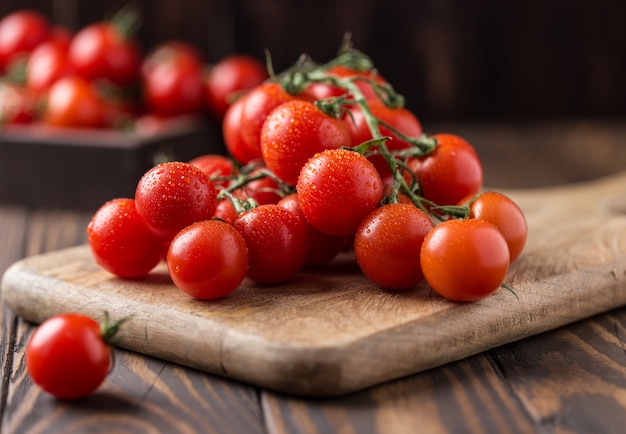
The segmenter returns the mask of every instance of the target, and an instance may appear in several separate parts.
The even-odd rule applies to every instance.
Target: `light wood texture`
[[[506,192],[520,204],[527,216],[531,235],[524,253],[512,267],[507,281],[515,290],[519,299],[505,289],[480,302],[465,304],[447,302],[422,285],[405,293],[390,293],[377,288],[360,275],[351,256],[345,255],[323,270],[305,272],[288,284],[274,287],[256,287],[247,281],[227,298],[212,302],[198,302],[187,297],[172,285],[162,266],[144,280],[124,281],[113,277],[94,265],[86,245],[28,258],[7,269],[2,282],[2,298],[15,313],[35,323],[62,311],[78,311],[99,317],[105,309],[114,317],[131,317],[125,328],[124,347],[173,362],[283,392],[306,395],[334,395],[354,391],[457,360],[606,311],[626,304],[626,194],[626,172],[595,181],[541,190],[511,190]]]

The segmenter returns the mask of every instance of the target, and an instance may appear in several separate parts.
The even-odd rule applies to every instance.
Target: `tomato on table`
[[[307,220],[311,225],[320,231],[330,235],[339,236],[352,236],[362,220],[379,205],[383,197],[383,185],[380,176],[371,162],[361,154],[350,150],[340,149],[322,151],[309,159],[302,169],[296,187],[299,197],[300,205]]]
[[[496,291],[503,283],[507,273],[510,261],[508,245],[496,226],[484,220],[476,219],[453,219],[438,224],[426,236],[422,245],[420,260],[424,277],[433,290],[448,299],[455,301],[475,301],[486,297]]]
[[[192,224],[180,231],[171,242],[167,255],[167,262],[169,273],[175,285],[182,291],[195,299],[208,300],[223,297],[236,289],[245,278],[248,268],[248,249],[242,236],[232,225],[218,220],[204,220]]]
[[[246,144],[243,139],[241,133],[241,120],[243,107],[245,103],[245,95],[232,103],[226,111],[222,123],[222,135],[226,149],[232,158],[242,165],[246,165],[255,159],[259,158],[259,155],[254,154],[249,151]]]
[[[206,154],[197,157],[189,161],[189,163],[199,168],[209,176],[216,188],[226,188],[230,182],[229,178],[237,174],[237,169],[232,159],[223,155],[215,154]]]
[[[304,264],[309,244],[305,223],[299,218],[288,210],[275,204],[258,206],[242,213],[234,222],[234,228],[240,232],[248,248],[249,260],[248,278],[258,283],[265,284],[277,284],[286,281],[296,275]]]
[[[356,232],[354,240],[354,251],[357,262],[362,272],[372,281],[384,288],[394,290],[401,290],[410,288],[416,285],[424,279],[420,263],[420,252],[425,237],[433,229],[433,224],[429,216],[412,204],[402,203],[395,203],[381,206],[368,215],[360,225]]]
[[[47,392],[61,399],[76,399],[92,394],[102,383],[112,368],[112,351],[106,340],[111,338],[116,330],[110,328],[103,333],[100,324],[88,316],[76,313],[65,313],[51,317],[39,325],[28,341],[25,358],[27,371],[33,382]]]
[[[212,218],[215,212],[217,200],[217,194],[214,186],[208,175],[199,168],[191,164],[183,162],[166,162],[153,167],[142,176],[137,185],[134,197],[138,213],[153,232],[166,241],[171,240],[180,230],[193,223]]]
[[[62,41],[54,40],[50,40],[41,44],[34,49],[28,59],[26,65],[26,85],[30,88],[37,92],[42,92],[46,90],[55,82],[59,79],[72,73],[73,69],[69,61],[67,48]]]
[[[478,155],[473,147],[465,139],[453,134],[437,134],[432,137],[438,142],[433,152],[422,158],[410,158],[408,165],[420,181],[422,196],[438,205],[455,205],[467,196],[477,194],[483,186],[483,174],[482,165]]]
[[[117,198],[109,201],[104,204],[94,213],[87,227],[88,243],[96,263],[111,273],[124,278],[132,278],[144,276],[156,266],[165,255],[166,249],[166,243],[152,232],[141,218],[137,212],[134,200],[130,198]]]
[[[349,130],[345,122],[341,119],[326,114],[312,103],[304,100],[293,100],[280,105],[271,112],[264,121],[261,132],[260,143],[263,159],[268,168],[283,181],[291,185],[295,185],[303,165],[314,155],[325,150],[351,146],[352,142]]]

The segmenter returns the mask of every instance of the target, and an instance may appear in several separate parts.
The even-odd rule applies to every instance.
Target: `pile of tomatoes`
[[[304,268],[325,266],[341,252],[351,253],[365,276],[381,288],[398,291],[412,288],[424,281],[440,295],[454,301],[480,300],[502,287],[510,264],[520,255],[528,236],[524,213],[510,198],[496,191],[483,191],[483,170],[477,153],[465,139],[453,134],[424,135],[419,119],[404,106],[404,100],[376,70],[370,58],[347,44],[336,58],[320,66],[304,55],[293,67],[236,96],[228,106],[223,118],[223,136],[229,155],[205,155],[188,162],[166,162],[151,168],[138,182],[134,198],[114,198],[96,211],[88,228],[89,242],[96,262],[115,275],[128,278],[146,275],[163,259],[176,286],[194,298],[206,300],[225,296],[237,288],[246,277],[262,286],[285,283]]]
[[[237,54],[223,58],[213,65],[206,63],[200,51],[189,43],[176,40],[168,40],[144,53],[137,40],[138,14],[131,8],[123,8],[111,19],[92,23],[75,31],[52,23],[47,17],[33,10],[18,10],[0,19],[0,124],[29,124],[36,123],[54,127],[136,129],[142,132],[153,131],[175,116],[204,115],[220,121],[227,106],[227,95],[255,86],[267,78],[266,66],[259,60],[251,56]]]

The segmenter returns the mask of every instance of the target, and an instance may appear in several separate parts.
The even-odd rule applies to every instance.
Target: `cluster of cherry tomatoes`
[[[206,115],[220,121],[228,104],[227,95],[257,85],[267,78],[266,66],[256,58],[245,55],[234,55],[223,58],[213,65],[208,65],[197,48],[183,41],[168,40],[144,53],[137,40],[138,14],[130,8],[124,8],[109,20],[91,23],[76,31],[56,25],[43,15],[33,10],[18,10],[3,17],[0,22],[0,124],[25,124],[38,123],[55,127],[136,129],[141,132],[151,132],[163,125],[169,118],[188,115]]]
[[[214,299],[232,292],[247,278],[261,285],[280,284],[295,276],[303,267],[323,267],[342,251],[350,251],[367,279],[387,290],[406,290],[426,281],[438,294],[456,302],[482,299],[502,287],[510,264],[520,255],[528,236],[524,213],[510,198],[496,191],[483,191],[483,170],[477,153],[465,139],[453,134],[425,135],[417,117],[404,106],[404,100],[377,71],[370,59],[347,44],[336,58],[321,66],[305,56],[291,68],[242,93],[228,106],[223,119],[223,136],[229,155],[206,155],[189,162],[167,162],[152,168],[139,180],[134,197],[110,200],[96,212],[88,228],[89,240],[96,262],[119,277],[144,276],[164,258],[175,286],[197,299]]]

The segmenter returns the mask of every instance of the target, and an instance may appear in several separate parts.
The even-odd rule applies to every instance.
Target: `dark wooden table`
[[[267,391],[124,350],[116,350],[114,368],[103,386],[93,395],[75,402],[62,402],[40,391],[30,380],[24,366],[24,348],[35,327],[3,307],[0,361],[2,365],[0,404],[2,433],[72,433],[79,432],[182,433],[420,433],[623,433],[626,427],[626,308],[622,308],[435,369],[349,395],[330,399],[307,399]],[[478,150],[484,162],[486,185],[499,188],[536,187],[588,180],[626,168],[626,123],[622,121],[580,121],[568,122],[429,125],[429,132],[451,131],[466,137]],[[27,256],[84,243],[91,213],[47,208],[29,208],[0,204],[0,274],[15,261]]]

